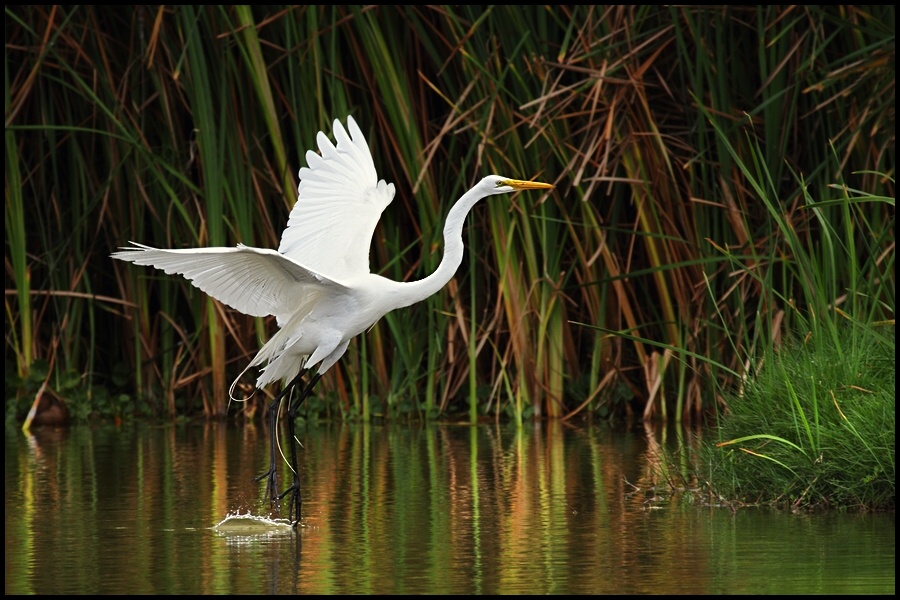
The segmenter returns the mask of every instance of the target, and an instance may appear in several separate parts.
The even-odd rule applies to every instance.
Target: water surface
[[[752,509],[732,511],[708,506],[693,495],[659,495],[665,481],[680,481],[680,474],[664,468],[659,450],[685,444],[681,436],[644,430],[612,431],[604,427],[539,424],[519,430],[507,426],[408,425],[372,426],[337,424],[301,429],[302,521],[298,529],[247,520],[222,523],[229,515],[279,518],[260,503],[262,486],[252,480],[268,466],[266,430],[255,425],[205,424],[92,426],[35,430],[30,437],[15,429],[6,430],[6,593],[98,594],[301,593],[333,594],[642,593],[894,593],[894,515],[795,515]]]

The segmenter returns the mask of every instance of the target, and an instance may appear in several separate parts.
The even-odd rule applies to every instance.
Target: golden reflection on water
[[[268,465],[267,431],[256,425],[199,424],[35,430],[32,438],[8,430],[6,451],[7,533],[6,592],[13,593],[712,593],[836,589],[830,575],[822,578],[823,560],[844,583],[862,574],[863,580],[844,591],[893,588],[893,532],[844,530],[837,545],[828,536],[805,530],[801,539],[785,539],[795,521],[781,522],[778,516],[738,526],[732,514],[692,504],[669,493],[673,485],[690,486],[689,455],[698,433],[642,426],[625,431],[555,422],[526,427],[439,425],[329,425],[301,430],[302,521],[297,531],[246,532],[219,527],[228,515],[283,518],[261,503],[262,485],[253,481]],[[794,559],[809,557],[812,589],[801,567],[794,583],[772,587],[772,571],[783,568],[782,548]],[[748,530],[771,541],[770,551],[744,565],[741,545]],[[877,540],[870,552],[846,573],[847,545],[870,535]],[[880,567],[889,558],[890,575]]]

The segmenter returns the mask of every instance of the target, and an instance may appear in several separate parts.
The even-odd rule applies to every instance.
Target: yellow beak
[[[512,179],[508,179],[501,182],[504,184],[517,189],[517,190],[534,189],[553,189],[555,186],[545,183],[533,181],[516,180]]]

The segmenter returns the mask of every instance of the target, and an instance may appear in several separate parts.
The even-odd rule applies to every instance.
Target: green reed
[[[756,332],[734,343],[749,365],[739,391],[725,394],[729,412],[721,418],[717,446],[706,451],[706,464],[716,493],[732,502],[763,503],[799,507],[837,506],[870,509],[894,508],[894,345],[893,322],[880,321],[884,308],[893,306],[893,291],[881,285],[894,267],[893,256],[871,252],[887,235],[882,226],[893,228],[893,219],[876,226],[870,219],[872,205],[893,209],[894,198],[852,189],[844,180],[817,190],[798,175],[793,212],[785,213],[757,138],[747,135],[747,163],[712,119],[734,161],[770,214],[767,238],[778,241],[764,251],[741,255],[722,249],[738,276],[745,276],[769,292],[758,304],[745,307],[741,320]],[[858,179],[868,174],[854,173],[847,178]],[[839,163],[836,153],[829,164]]]
[[[557,183],[554,193],[488,200],[471,212],[464,231],[468,254],[448,289],[417,306],[390,314],[351,346],[318,390],[334,413],[349,417],[458,415],[468,419],[630,415],[693,421],[712,411],[771,346],[830,304],[865,322],[893,319],[893,204],[868,202],[830,203],[821,192],[833,185],[893,199],[893,7],[831,7],[475,6],[129,7],[7,7],[7,345],[17,365],[7,396],[25,400],[35,391],[23,378],[29,363],[52,366],[57,388],[73,378],[134,399],[113,409],[83,393],[67,392],[80,414],[116,412],[222,415],[228,407],[226,388],[275,329],[271,320],[247,318],[211,300],[180,279],[110,261],[109,253],[129,240],[166,247],[246,244],[276,248],[296,193],[296,175],[319,130],[330,132],[333,119],[354,115],[369,139],[379,174],[398,188],[376,231],[371,252],[372,271],[403,281],[430,274],[442,256],[442,223],[454,199],[490,172]],[[791,251],[812,239],[824,242],[801,260]],[[259,394],[237,408],[252,416],[266,400]],[[256,374],[247,373],[239,391],[248,394]],[[823,252],[842,245],[854,253]],[[8,416],[21,409],[8,400]]]

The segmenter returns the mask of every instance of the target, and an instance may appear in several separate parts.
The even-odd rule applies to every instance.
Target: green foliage
[[[825,507],[893,509],[895,494],[895,342],[893,327],[878,329],[845,325],[839,329],[837,337],[817,335],[791,341],[770,357],[743,388],[740,397],[729,400],[730,412],[721,422],[718,447],[708,451],[709,478],[718,494],[732,501],[772,504],[796,508]]]

